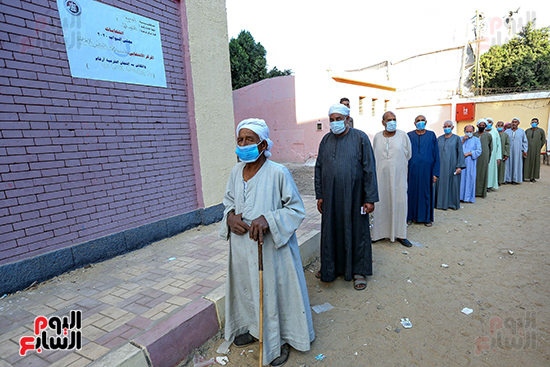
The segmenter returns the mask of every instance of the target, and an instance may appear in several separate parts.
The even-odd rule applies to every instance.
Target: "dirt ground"
[[[355,291],[350,283],[340,278],[329,284],[322,283],[313,276],[319,266],[318,260],[305,270],[311,306],[330,303],[335,309],[313,316],[316,338],[308,352],[292,350],[287,366],[535,366],[550,366],[550,289],[548,283],[550,272],[549,237],[550,229],[550,166],[541,166],[541,179],[537,182],[503,186],[483,199],[478,197],[475,204],[462,204],[461,210],[435,211],[435,222],[431,228],[416,224],[409,227],[408,238],[425,247],[406,248],[397,243],[382,241],[373,244],[374,275],[369,277],[366,291]],[[228,366],[258,366],[258,343],[244,348],[231,347]],[[313,195],[313,167],[289,164],[302,195]],[[215,356],[221,340],[214,338],[200,349],[208,359]],[[405,317],[410,319],[413,328],[404,329],[399,321]],[[468,316],[460,311],[468,307],[474,311]],[[320,354],[326,355],[322,361],[315,358]]]

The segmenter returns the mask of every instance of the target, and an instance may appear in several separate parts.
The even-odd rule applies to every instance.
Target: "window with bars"
[[[372,101],[372,116],[374,117],[376,114],[376,103],[377,99],[375,98],[373,98]]]

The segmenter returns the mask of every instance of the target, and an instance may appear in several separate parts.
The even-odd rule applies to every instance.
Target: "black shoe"
[[[397,238],[396,240],[404,246],[407,247],[411,247],[413,246],[411,242],[407,239],[405,239]]]
[[[286,343],[281,347],[281,352],[280,356],[275,359],[271,362],[271,366],[276,367],[283,366],[287,361],[289,357],[290,350],[290,346]]]
[[[233,343],[234,345],[238,347],[242,347],[247,346],[257,341],[259,339],[254,338],[249,332],[246,333],[236,337]]]

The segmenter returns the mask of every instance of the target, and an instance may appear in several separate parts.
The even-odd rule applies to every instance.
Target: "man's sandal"
[[[354,288],[359,291],[366,289],[367,285],[367,283],[366,278],[362,275],[354,275]]]
[[[246,333],[236,337],[233,342],[235,346],[240,347],[248,346],[249,345],[259,340],[255,338],[248,332]]]
[[[284,365],[287,361],[289,356],[290,348],[289,344],[285,343],[281,348],[281,352],[280,356],[275,359],[271,362],[271,366],[276,367],[280,367]]]

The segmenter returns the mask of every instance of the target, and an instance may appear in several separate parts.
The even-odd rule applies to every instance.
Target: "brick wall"
[[[152,87],[71,77],[56,1],[43,0],[1,0],[0,9],[0,228],[0,265],[17,261],[197,209],[197,201],[187,108],[187,99],[179,7],[179,3],[170,0],[140,1],[102,1],[108,4],[159,21],[168,88]]]

